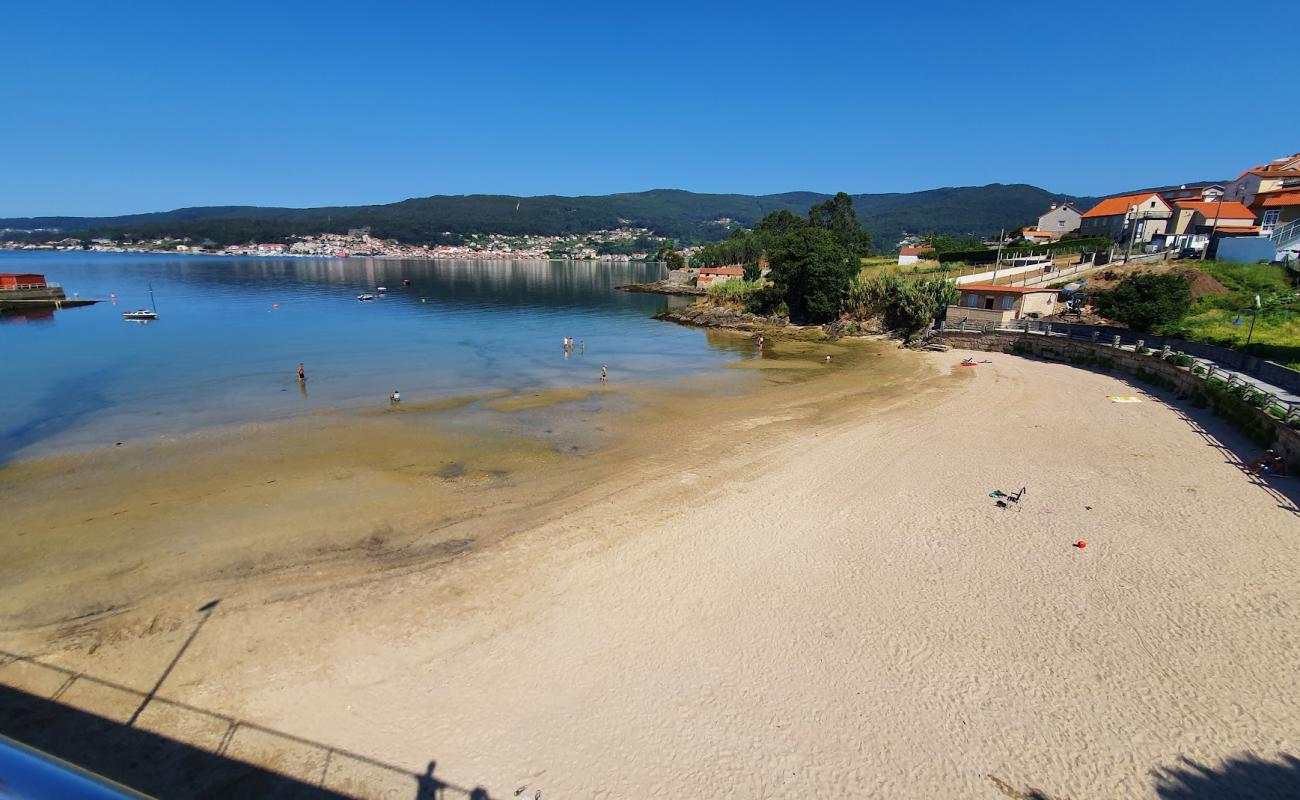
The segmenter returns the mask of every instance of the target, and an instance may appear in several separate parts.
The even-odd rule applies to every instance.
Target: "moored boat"
[[[149,290],[151,302],[151,308],[125,312],[121,315],[125,321],[137,321],[146,322],[159,319],[158,318],[152,285],[150,283]]]

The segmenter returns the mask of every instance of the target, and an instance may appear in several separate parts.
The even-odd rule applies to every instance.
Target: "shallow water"
[[[120,254],[0,253],[0,272],[38,272],[63,285],[70,296],[117,298],[112,302],[35,317],[0,316],[5,361],[0,403],[0,463],[59,451],[211,426],[261,421],[330,408],[386,406],[389,391],[400,390],[407,404],[503,390],[597,386],[601,364],[609,366],[611,386],[696,375],[754,355],[745,340],[659,322],[652,315],[683,299],[616,291],[616,285],[662,278],[660,264],[535,261],[411,261],[360,259],[258,259]],[[121,312],[147,306],[152,284],[160,319],[147,325],[122,321]],[[358,302],[355,296],[383,285],[389,292],[373,302]],[[585,341],[585,352],[563,353],[565,335]],[[300,387],[294,370],[304,361],[309,381]]]

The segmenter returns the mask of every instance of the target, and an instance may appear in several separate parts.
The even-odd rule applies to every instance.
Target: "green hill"
[[[729,234],[729,223],[750,226],[770,211],[783,208],[802,214],[831,195],[805,191],[767,195],[707,194],[659,188],[644,192],[591,196],[440,195],[380,205],[297,208],[243,206],[199,207],[114,217],[44,217],[0,219],[0,230],[11,229],[6,236],[45,239],[56,231],[60,236],[209,239],[220,245],[262,241],[369,226],[374,235],[412,243],[446,242],[471,233],[562,235],[628,226],[649,228],[659,234],[688,242],[714,241]],[[934,231],[956,235],[988,235],[1031,222],[1053,202],[1069,201],[1086,206],[1092,199],[1055,194],[1033,186],[992,184],[980,187],[945,188],[909,193],[852,195],[858,216],[873,235],[879,250],[889,251],[904,232]]]

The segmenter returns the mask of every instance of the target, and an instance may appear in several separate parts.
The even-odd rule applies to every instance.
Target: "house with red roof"
[[[1284,157],[1247,169],[1228,185],[1229,197],[1239,198],[1246,206],[1253,206],[1257,193],[1265,193],[1300,184],[1300,153]]]
[[[1300,261],[1300,186],[1284,185],[1277,188],[1257,193],[1252,207],[1260,216],[1260,236],[1272,238],[1273,260]]]
[[[1187,248],[1200,250],[1208,244],[1211,235],[1224,236],[1258,235],[1259,230],[1254,212],[1238,201],[1220,201],[1216,202],[1186,200],[1174,202],[1174,212],[1167,225],[1165,232],[1167,243],[1179,249]]]
[[[1058,204],[1053,203],[1048,211],[1039,216],[1036,230],[1050,235],[1053,240],[1060,239],[1063,235],[1079,230],[1082,217],[1082,213],[1070,203]]]
[[[905,265],[917,263],[925,258],[934,258],[933,248],[928,245],[923,244],[916,246],[908,246],[900,247],[898,261],[898,265]]]
[[[1087,237],[1104,236],[1121,243],[1132,241],[1142,244],[1149,243],[1158,238],[1163,241],[1166,226],[1173,215],[1173,206],[1159,192],[1149,191],[1105,198],[1081,215],[1080,234]]]
[[[1003,327],[1016,320],[1049,316],[1055,312],[1059,290],[1042,287],[1017,287],[983,283],[961,285],[958,302],[946,310],[946,319],[953,324],[963,321],[982,325],[993,324]]]
[[[744,275],[743,267],[703,267],[698,270],[696,281],[696,285],[703,288],[735,280],[742,280]]]

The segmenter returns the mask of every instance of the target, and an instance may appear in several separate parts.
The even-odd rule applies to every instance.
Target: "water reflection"
[[[273,418],[321,408],[367,405],[399,386],[411,402],[524,387],[591,385],[604,363],[620,385],[712,370],[731,360],[755,356],[748,339],[654,321],[653,314],[688,299],[616,291],[617,285],[661,278],[660,265],[598,262],[509,261],[421,261],[362,259],[260,259],[64,253],[18,254],[0,254],[0,271],[37,271],[86,297],[115,297],[124,308],[144,307],[152,284],[160,319],[148,326],[127,324],[110,303],[23,318],[41,325],[6,324],[3,335],[9,348],[5,391],[0,393],[0,413],[21,431],[20,445],[76,446],[205,426]],[[60,426],[30,425],[65,378],[97,401],[61,418]],[[293,392],[299,362],[309,364],[311,384]],[[375,301],[358,303],[355,295],[384,286],[388,291]],[[583,344],[566,352],[561,345],[567,336]]]

